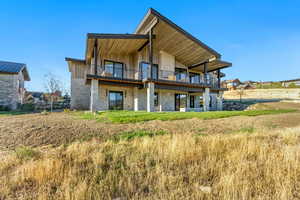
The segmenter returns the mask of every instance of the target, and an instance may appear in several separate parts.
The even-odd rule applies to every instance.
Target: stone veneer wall
[[[71,109],[76,109],[87,110],[89,109],[90,101],[90,85],[85,85],[85,80],[83,79],[72,78],[71,81]]]
[[[24,82],[23,78],[22,73],[18,73],[20,74],[0,74],[0,105],[7,106],[11,108],[12,109],[16,109],[19,103],[21,103],[21,100],[22,96],[20,96],[19,91],[19,83],[20,81],[20,86],[24,87]]]

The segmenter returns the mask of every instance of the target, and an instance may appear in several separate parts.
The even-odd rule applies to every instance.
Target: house
[[[42,92],[28,92],[30,91],[26,92],[25,96],[26,102],[36,103],[44,101],[44,93]]]
[[[281,85],[284,87],[288,87],[292,85],[294,85],[296,87],[300,87],[300,79],[291,79],[293,80],[288,80],[280,81]]]
[[[221,55],[165,17],[151,7],[137,27],[133,34],[107,34],[87,33],[85,59],[66,58],[71,76],[71,108],[76,109],[90,109],[91,111],[114,110],[135,110],[133,111],[146,110],[149,112],[156,111],[199,111],[222,110],[222,96],[225,89],[221,87],[221,69],[232,66],[230,62],[221,61]]]
[[[30,81],[30,79],[26,66],[26,64],[10,62],[2,61],[0,61],[0,106],[5,107],[7,107],[11,109],[15,109],[19,106],[18,105],[23,103],[24,101],[25,90],[24,85],[24,81]]]
[[[222,82],[222,87],[227,88],[229,90],[235,90],[242,82],[238,79],[233,79],[231,80],[226,80]]]

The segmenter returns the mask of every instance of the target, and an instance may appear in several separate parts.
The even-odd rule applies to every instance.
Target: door
[[[123,92],[115,91],[110,91],[109,94],[109,110],[123,110]]]
[[[175,111],[180,111],[180,108],[186,108],[187,95],[185,94],[175,94]]]

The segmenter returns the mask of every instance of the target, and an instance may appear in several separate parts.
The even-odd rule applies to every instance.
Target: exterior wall
[[[89,109],[90,101],[90,85],[85,85],[85,80],[83,79],[78,79],[72,78],[71,81],[71,109],[79,109],[84,110]]]
[[[71,62],[73,63],[69,63],[69,67],[71,74],[71,109],[89,109],[90,103],[90,87],[89,85],[85,85],[85,75],[90,69],[89,67],[83,64],[79,63]]]
[[[24,80],[22,72],[18,73],[20,74],[0,74],[0,105],[7,106],[12,109],[16,109],[18,105],[19,104],[23,102],[24,94],[25,90],[24,89]]]

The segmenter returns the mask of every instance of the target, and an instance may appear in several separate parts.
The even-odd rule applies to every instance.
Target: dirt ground
[[[275,103],[263,103],[271,108],[290,109],[297,109],[297,112],[273,115],[267,115],[252,117],[241,116],[228,118],[207,120],[193,119],[170,121],[151,121],[142,123],[130,124],[120,124],[102,123],[91,120],[86,120],[80,119],[69,113],[59,112],[61,113],[52,113],[47,115],[39,114],[30,114],[0,117],[0,151],[12,150],[18,146],[22,145],[35,147],[47,145],[56,146],[70,143],[77,140],[85,140],[95,136],[100,140],[104,140],[114,134],[126,131],[130,131],[142,129],[147,130],[164,130],[170,133],[178,133],[182,134],[187,132],[205,134],[225,134],[246,129],[244,130],[276,129],[288,127],[300,126],[300,103],[291,103],[277,102]]]

